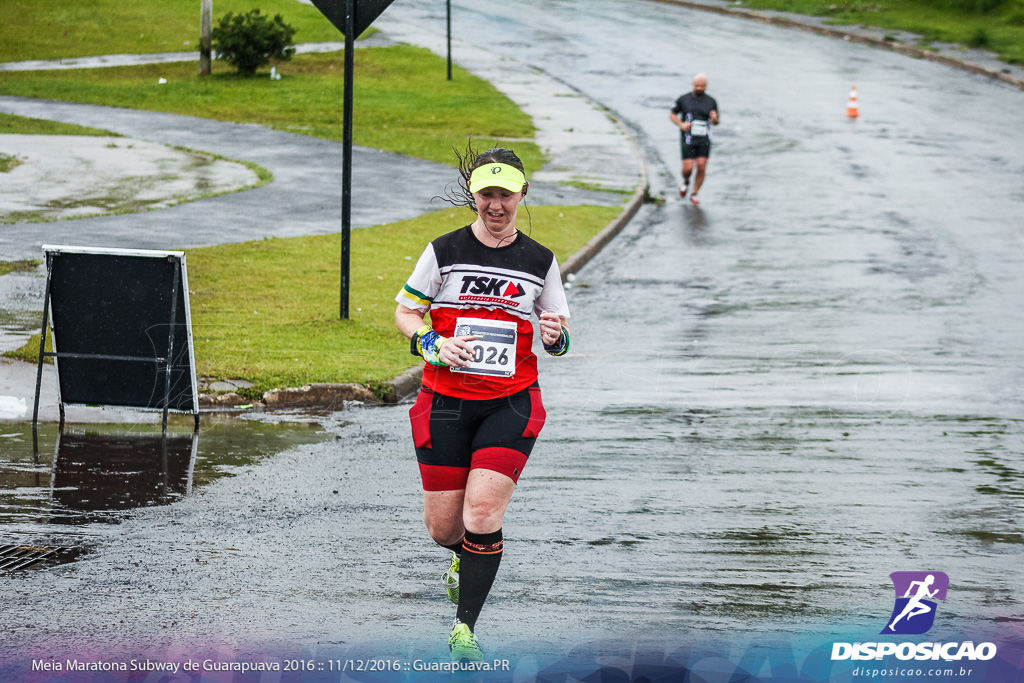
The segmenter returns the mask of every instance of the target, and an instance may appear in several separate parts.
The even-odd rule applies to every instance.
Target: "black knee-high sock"
[[[460,563],[460,590],[459,603],[456,616],[459,621],[468,625],[471,630],[475,630],[475,624],[488,595],[499,567],[503,549],[503,535],[500,529],[494,533],[478,534],[466,531]]]
[[[460,539],[458,542],[450,545],[438,544],[454,552],[458,555],[461,555],[462,550],[463,546],[463,540]]]

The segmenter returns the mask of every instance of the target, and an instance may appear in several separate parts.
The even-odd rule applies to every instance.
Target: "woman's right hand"
[[[477,339],[476,335],[467,335],[459,337],[450,337],[443,345],[439,354],[439,359],[446,364],[452,367],[466,367],[474,356],[473,347],[468,343]]]

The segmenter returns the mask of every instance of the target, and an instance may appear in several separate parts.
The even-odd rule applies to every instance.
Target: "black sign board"
[[[44,246],[47,266],[43,335],[49,321],[53,336],[53,353],[57,372],[61,416],[64,404],[103,405],[163,410],[165,426],[167,410],[199,414],[184,252]],[[37,378],[36,412],[39,391]]]
[[[353,39],[357,37],[367,29],[394,0],[353,0],[355,10]],[[346,0],[312,0],[312,2],[344,36],[346,30]]]

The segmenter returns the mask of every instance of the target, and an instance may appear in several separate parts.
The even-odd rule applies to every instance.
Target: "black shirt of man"
[[[683,122],[699,122],[691,126],[690,131],[682,131],[684,138],[684,143],[688,145],[694,144],[707,143],[711,142],[711,129],[710,114],[712,110],[719,110],[716,100],[707,94],[697,95],[691,92],[678,98],[672,110]]]

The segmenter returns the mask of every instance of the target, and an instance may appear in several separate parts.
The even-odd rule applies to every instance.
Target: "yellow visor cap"
[[[493,163],[479,167],[472,172],[469,184],[470,193],[476,193],[488,187],[500,187],[515,192],[521,191],[526,183],[525,175],[513,166],[500,163]]]

